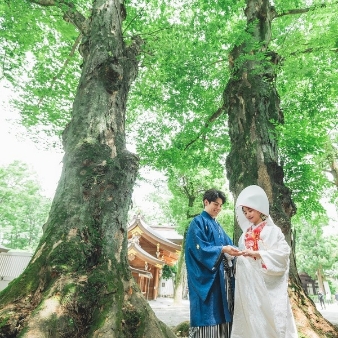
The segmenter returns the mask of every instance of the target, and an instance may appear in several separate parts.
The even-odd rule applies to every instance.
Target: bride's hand
[[[243,256],[248,257],[259,259],[261,258],[261,257],[258,251],[255,251],[250,249],[247,249],[243,250]]]

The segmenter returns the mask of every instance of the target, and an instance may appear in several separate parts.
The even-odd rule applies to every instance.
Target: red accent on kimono
[[[259,226],[254,229],[253,230],[253,226],[249,227],[246,232],[244,237],[245,247],[254,251],[258,251],[259,249],[258,245],[258,241],[262,239],[260,239],[260,234],[267,222],[262,222]],[[262,268],[263,268],[267,269],[266,265],[262,262]],[[255,258],[254,258],[255,260],[257,259]]]

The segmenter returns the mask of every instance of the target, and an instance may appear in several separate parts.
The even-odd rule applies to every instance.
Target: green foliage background
[[[16,161],[6,166],[0,168],[0,231],[2,235],[3,245],[12,249],[21,249],[33,251],[36,247],[42,234],[42,227],[47,218],[51,204],[51,200],[42,195],[42,190],[39,184],[35,173],[32,172],[25,163]]]

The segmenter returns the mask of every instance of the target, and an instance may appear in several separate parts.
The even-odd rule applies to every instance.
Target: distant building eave
[[[137,273],[141,276],[145,276],[144,277],[152,279],[153,277],[153,276],[151,272],[140,269],[135,268],[131,266],[130,265],[130,270],[135,273]]]
[[[141,246],[134,242],[132,242],[128,244],[128,259],[131,254],[136,254],[136,256],[145,261],[154,265],[162,268],[165,264],[165,262],[154,257],[144,250],[143,250]]]
[[[133,223],[131,223],[128,227],[128,232],[132,232],[133,228],[139,227],[141,231],[148,235],[150,241],[151,239],[154,244],[160,243],[168,248],[172,249],[173,252],[180,251],[181,251],[181,246],[169,240],[157,232],[149,226],[142,220],[140,216],[138,216],[133,219]]]

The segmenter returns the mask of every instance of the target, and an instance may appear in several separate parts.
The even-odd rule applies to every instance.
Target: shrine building
[[[163,227],[163,232],[160,227],[151,227],[146,224],[140,215],[136,215],[128,227],[128,260],[133,277],[138,284],[141,291],[147,300],[154,300],[158,297],[159,284],[162,273],[163,265],[174,266],[179,259],[181,248],[181,236],[177,237],[168,235],[171,233],[167,227]],[[173,240],[167,239],[171,237]]]

